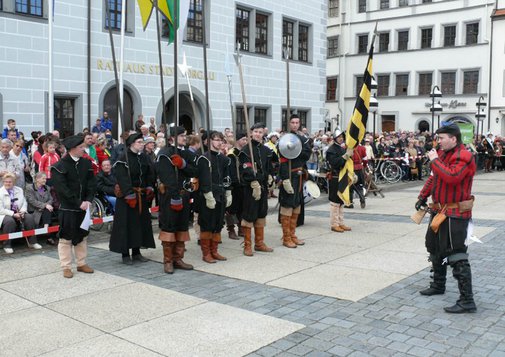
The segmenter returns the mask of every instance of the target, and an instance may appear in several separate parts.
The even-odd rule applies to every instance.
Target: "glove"
[[[207,208],[211,209],[215,209],[216,205],[216,201],[214,197],[212,192],[206,192],[208,193],[204,193],[204,197],[206,201],[206,204]]]
[[[427,206],[427,202],[426,198],[419,198],[415,205],[415,209],[418,211]]]
[[[252,195],[255,201],[256,201],[260,200],[261,196],[261,187],[258,181],[257,182],[256,180],[251,182],[250,186],[252,189]]]
[[[343,160],[347,160],[353,156],[353,154],[354,150],[350,148],[349,147],[346,151],[346,152],[342,157],[345,159]]]
[[[291,183],[289,179],[285,179],[287,180],[283,180],[282,183],[283,187],[286,192],[286,193],[290,194],[294,194],[294,190]]]
[[[186,166],[186,162],[180,155],[176,154],[175,154],[170,157],[173,165],[179,169],[184,169]]]
[[[274,183],[274,179],[273,179],[272,175],[268,175],[268,187],[271,187],[273,184]]]
[[[226,198],[226,208],[231,206],[233,200],[232,193],[230,190],[226,190],[225,196]]]
[[[146,188],[146,200],[150,202],[153,201],[154,197],[154,191],[153,187],[149,186],[147,187]]]
[[[137,204],[137,198],[135,194],[133,193],[132,193],[128,195],[124,197],[124,198],[126,202],[130,208],[135,208]]]
[[[177,199],[171,199],[170,202],[170,208],[175,211],[180,212],[178,211],[182,211],[183,207],[183,202],[181,198]]]

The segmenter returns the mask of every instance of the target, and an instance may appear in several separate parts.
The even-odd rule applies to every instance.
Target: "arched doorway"
[[[427,123],[429,122],[425,120],[421,120],[418,124],[418,129],[421,133],[429,131],[430,127],[430,123]]]
[[[113,137],[117,137],[118,124],[118,120],[119,114],[118,115],[117,94],[116,87],[112,87],[112,88],[108,90],[104,97],[103,107],[103,111],[107,112],[113,123]],[[122,121],[127,125],[121,129],[124,130],[131,130],[133,127],[134,110],[132,97],[128,91],[125,88],[123,91],[123,114],[126,119]]]
[[[183,126],[189,135],[194,129],[195,131],[198,123],[200,123],[201,113],[202,108],[200,106],[198,102],[192,103],[188,92],[180,92],[179,97],[179,119],[177,124]],[[168,124],[172,123],[176,113],[173,112],[174,106],[174,96],[166,103],[165,109],[167,116],[167,122]]]

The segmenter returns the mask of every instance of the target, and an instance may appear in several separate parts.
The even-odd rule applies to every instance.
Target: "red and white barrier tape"
[[[0,234],[0,241],[10,240],[19,238],[35,236],[45,234],[59,232],[59,225],[55,226],[50,226],[46,228],[41,228],[5,234]],[[111,216],[107,216],[100,218],[96,218],[91,221],[93,225],[111,222],[114,220],[114,216],[112,214]],[[159,212],[159,206],[150,208],[150,212]]]

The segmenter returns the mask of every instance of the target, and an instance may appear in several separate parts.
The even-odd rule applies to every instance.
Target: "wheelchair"
[[[93,199],[90,211],[90,215],[92,220],[98,218],[103,218],[107,216],[113,215],[114,213],[112,206],[106,199],[104,194],[98,192]],[[101,231],[106,223],[100,223],[96,224],[92,224],[89,228],[95,231]],[[106,224],[110,225],[111,221]]]

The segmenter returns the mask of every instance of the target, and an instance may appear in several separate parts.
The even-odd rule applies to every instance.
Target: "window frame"
[[[332,77],[327,77],[326,82],[326,102],[336,102],[337,100],[338,77],[339,76],[330,76]]]
[[[398,30],[397,33],[397,51],[407,51],[409,48],[409,43],[410,31],[408,30]],[[405,42],[403,38],[400,37],[405,34],[406,34],[406,40]],[[404,43],[405,43],[405,48],[402,47],[404,46],[399,46]]]
[[[379,9],[381,10],[385,9],[389,9],[390,7],[390,0],[379,0]]]
[[[339,35],[335,35],[337,36],[332,36],[327,38],[327,58],[333,58],[338,57],[338,49],[339,39]],[[336,47],[335,45],[336,43]]]
[[[294,36],[295,26],[295,22],[292,20],[287,19],[283,19],[282,26],[282,49],[283,51],[286,47],[288,50],[288,55],[290,60],[293,60],[294,52],[294,46],[295,40]],[[291,28],[291,32],[288,31],[289,28]]]
[[[444,30],[443,39],[443,47],[454,47],[456,44],[457,29],[457,25],[455,24],[451,24],[449,25],[445,25],[443,26]],[[454,32],[453,34],[449,34],[449,36],[448,37],[447,30],[451,28],[452,28]],[[452,44],[448,44],[447,41],[448,39],[452,40]]]
[[[299,23],[298,26],[298,61],[303,62],[309,62],[309,48],[310,26],[305,24]],[[306,30],[302,31],[301,30],[302,28]]]
[[[237,6],[235,9],[235,43],[238,43],[240,47],[240,51],[249,52],[250,50],[250,25],[251,11],[252,10]],[[244,14],[248,14],[245,19]],[[239,18],[239,14],[241,15]]]
[[[396,73],[395,76],[395,96],[408,96],[408,92],[410,79],[409,77],[410,77],[409,73]],[[403,85],[403,82],[401,88],[398,86],[400,85],[398,80],[399,78],[400,77],[405,77],[406,79],[406,86]],[[399,89],[402,89],[405,88],[405,91],[401,90],[400,92]]]
[[[389,74],[377,74],[377,96],[380,97],[384,97],[389,96],[389,93],[391,81],[391,75]],[[383,79],[384,79],[387,78],[387,84],[386,86],[384,82],[383,84]],[[387,92],[386,93],[385,95],[383,91]]]
[[[465,24],[465,44],[467,45],[471,45],[478,44],[479,38],[480,26],[480,22],[478,21],[474,21],[476,22],[470,22]],[[469,29],[470,26],[475,26],[476,24],[476,33],[473,31],[470,32]]]
[[[471,70],[464,70],[463,73],[463,88],[462,93],[465,94],[476,94],[478,93],[480,77],[480,71],[477,69],[473,69]],[[477,79],[476,83],[467,83],[467,75],[471,75],[469,74],[476,74],[477,78]],[[475,89],[473,90],[472,88],[474,85]],[[472,79],[471,77],[470,80]]]
[[[365,34],[357,34],[357,39],[358,43],[357,44],[357,54],[364,54],[368,53],[368,48],[369,34],[367,33]],[[366,36],[366,42],[364,43],[362,43],[362,38],[363,40]]]
[[[379,35],[379,52],[389,52],[390,37],[390,33],[388,32],[380,32]],[[385,48],[382,46],[384,45],[383,41],[383,37],[387,37],[387,43]]]
[[[428,95],[431,93],[431,89],[433,85],[433,72],[420,72],[418,75],[418,95]]]
[[[339,17],[339,5],[340,0],[328,0],[328,17],[332,18]]]
[[[190,5],[186,27],[185,41],[193,43],[202,44],[204,43],[203,32],[203,16],[205,16],[204,12],[203,3],[204,0],[190,0]]]
[[[25,16],[30,16],[40,18],[44,18],[44,1],[42,0],[15,0],[13,1],[14,5],[14,12],[17,14]],[[21,9],[18,9],[18,5],[20,7],[26,6],[26,11],[21,11]],[[40,14],[32,12],[33,9],[38,9],[40,10]],[[2,1],[1,7],[3,11],[3,0]],[[36,3],[41,6],[37,6],[32,3]]]
[[[434,48],[433,47],[433,27],[425,27],[420,29],[421,33],[420,40],[420,49]],[[428,34],[429,32],[429,42],[428,44],[428,39],[423,36],[426,34]]]
[[[452,95],[456,94],[456,82],[457,72],[455,71],[441,71],[441,90],[444,95]],[[453,77],[451,82],[449,78],[445,78],[443,77],[447,75],[452,75]]]
[[[366,13],[367,11],[367,0],[358,0],[358,13]]]

